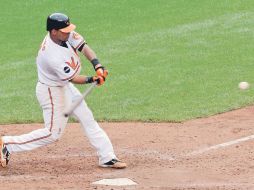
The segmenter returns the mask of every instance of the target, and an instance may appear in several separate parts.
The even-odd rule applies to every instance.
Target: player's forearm
[[[78,75],[74,77],[71,81],[72,83],[77,84],[85,84],[88,78],[87,76],[82,75]]]
[[[94,51],[86,44],[83,48],[82,51],[83,55],[90,61],[91,61],[96,58],[96,55]]]
[[[99,60],[99,58],[98,60],[95,53],[87,44],[83,47],[82,52],[86,57],[92,64],[98,76],[99,75],[105,77],[107,76],[107,74],[105,75],[104,73],[105,67],[103,67]]]
[[[78,75],[76,76],[71,80],[69,81],[75,84],[85,84],[94,83],[94,82],[98,85],[102,85],[105,81],[105,77],[101,76],[92,76],[94,77],[90,76],[91,77],[82,75]]]

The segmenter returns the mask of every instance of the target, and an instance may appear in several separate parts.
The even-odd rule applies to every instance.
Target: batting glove
[[[104,84],[105,80],[106,79],[102,76],[94,76],[92,77],[86,77],[86,79],[85,84],[90,83],[96,82],[99,87],[101,85]]]
[[[97,67],[96,72],[97,76],[101,76],[105,78],[108,76],[108,71],[109,70],[105,69],[106,68],[102,66],[98,68]]]

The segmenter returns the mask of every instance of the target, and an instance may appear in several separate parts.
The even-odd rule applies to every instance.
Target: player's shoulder
[[[68,41],[70,44],[74,49],[78,49],[84,42],[85,44],[85,41],[83,37],[84,36],[81,36],[78,32],[74,31],[73,30],[70,34]]]
[[[74,31],[73,31],[70,33],[69,40],[78,40],[83,39],[83,35],[82,37],[78,32]]]

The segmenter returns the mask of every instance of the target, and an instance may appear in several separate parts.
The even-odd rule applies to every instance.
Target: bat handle
[[[92,90],[97,84],[97,82],[94,82],[90,85],[92,86],[89,86],[79,99],[75,102],[73,102],[71,106],[64,114],[65,117],[68,117],[73,111],[82,101]]]

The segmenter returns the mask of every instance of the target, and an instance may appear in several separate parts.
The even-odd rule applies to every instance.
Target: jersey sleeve
[[[86,43],[83,37],[84,36],[82,36],[78,33],[74,31],[73,30],[70,34],[68,41],[70,44],[74,49],[78,49],[79,47],[85,43]]]
[[[56,68],[55,66],[55,71],[57,75],[61,81],[69,81],[75,77],[76,75],[80,73],[80,64],[75,65],[77,66],[70,65],[66,63],[61,63],[63,64],[59,64]]]

